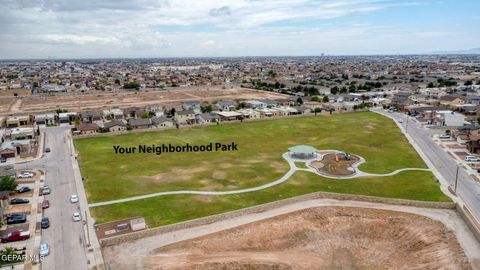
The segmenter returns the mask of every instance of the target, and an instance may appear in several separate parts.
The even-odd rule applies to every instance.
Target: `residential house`
[[[162,116],[159,116],[151,118],[152,126],[156,128],[171,128],[176,126],[175,122],[170,118],[169,118]]]
[[[102,119],[102,113],[97,111],[88,111],[86,112],[82,112],[81,115],[81,119],[83,123],[92,123],[96,121],[101,121]]]
[[[43,126],[51,125],[55,124],[55,114],[51,113],[49,114],[39,114],[34,116],[35,120],[34,120],[36,125]]]
[[[11,130],[10,136],[11,140],[16,140],[33,139],[35,136],[35,131],[33,127],[21,127],[23,128],[18,127],[20,128],[15,128]]]
[[[194,124],[196,123],[196,119],[195,114],[193,110],[185,110],[183,111],[177,111],[174,116],[174,119],[177,124],[182,125]]]
[[[105,120],[114,120],[112,119],[120,120],[124,118],[124,114],[122,110],[120,109],[111,109],[107,110],[104,110],[103,112],[103,116]]]
[[[265,99],[260,101],[267,105],[265,106],[269,108],[274,108],[279,106],[279,102],[275,100],[267,99]]]
[[[218,101],[215,105],[219,110],[224,111],[230,111],[235,109],[236,107],[236,103],[232,101]]]
[[[30,125],[33,122],[30,116],[8,116],[6,120],[6,127],[8,128],[12,128],[26,126]]]
[[[150,128],[152,124],[151,119],[147,118],[131,118],[129,119],[128,120],[128,126],[132,129],[146,129]]]
[[[126,131],[127,129],[127,125],[124,120],[122,120],[114,119],[114,120],[107,122],[104,123],[104,127],[106,130],[107,128],[109,132],[113,132]]]
[[[196,118],[198,124],[205,124],[217,122],[220,120],[220,116],[218,114],[212,113],[204,113],[197,115]]]
[[[17,150],[15,144],[10,141],[8,141],[1,144],[0,145],[0,158],[13,158],[16,156],[17,152]]]
[[[123,112],[126,118],[138,118],[140,117],[143,110],[138,107],[131,107],[123,110]]]
[[[220,118],[221,121],[228,121],[239,120],[243,119],[243,115],[240,113],[232,111],[217,111],[219,112],[215,112]]]
[[[266,108],[267,106],[267,104],[263,102],[256,100],[249,100],[244,102],[248,108],[258,109],[262,108]]]
[[[59,113],[58,116],[58,122],[61,124],[69,124],[73,122],[76,118],[77,117],[77,113],[75,112],[67,112],[65,113]]]
[[[94,123],[81,123],[75,126],[75,128],[74,135],[79,135],[94,134],[98,132],[98,125]]]
[[[183,102],[182,106],[183,110],[192,110],[200,112],[201,110],[201,105],[199,101],[195,101],[195,100],[193,101],[187,101]]]
[[[458,95],[452,94],[450,95],[446,95],[439,98],[439,101],[441,105],[448,106],[456,107],[456,106],[465,104],[465,97]]]
[[[237,112],[242,114],[245,119],[257,119],[261,117],[261,113],[257,110],[255,110],[250,108],[247,108],[243,109],[237,110]]]

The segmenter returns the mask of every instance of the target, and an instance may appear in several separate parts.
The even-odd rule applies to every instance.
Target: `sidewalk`
[[[89,210],[86,193],[84,188],[75,150],[73,143],[73,139],[69,131],[66,131],[66,138],[68,138],[68,143],[67,143],[72,161],[75,183],[78,194],[80,208],[82,211],[82,215],[84,219],[84,225],[83,227],[85,235],[85,239],[87,239],[87,243],[85,243],[87,251],[86,253],[90,269],[94,268],[100,270],[106,269],[104,263],[103,256],[99,242],[96,236],[94,225],[94,220],[91,215]]]

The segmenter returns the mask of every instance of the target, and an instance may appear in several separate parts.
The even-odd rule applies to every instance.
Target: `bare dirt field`
[[[165,106],[179,104],[186,100],[196,100],[202,102],[212,102],[222,100],[255,99],[286,99],[288,96],[276,93],[242,88],[237,88],[227,89],[202,87],[200,88],[171,89],[154,91],[141,91],[139,92],[131,91],[108,93],[84,94],[75,94],[69,93],[52,96],[36,96],[22,97],[21,102],[14,103],[17,106],[12,106],[14,100],[20,100],[19,98],[10,97],[9,100],[5,100],[0,107],[0,114],[7,114],[19,112],[26,113],[35,113],[53,111],[59,108],[66,109],[70,111],[100,110],[112,108],[141,107],[149,105],[160,105]]]
[[[144,258],[144,269],[275,269],[472,269],[453,232],[449,231],[442,223],[425,217],[413,214],[386,210],[344,207],[316,207],[274,217],[205,236],[172,244],[156,249]]]

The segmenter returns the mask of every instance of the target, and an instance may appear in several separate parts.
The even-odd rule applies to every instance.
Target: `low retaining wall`
[[[348,200],[368,202],[410,206],[427,208],[454,209],[456,208],[456,204],[452,202],[431,202],[396,199],[357,195],[322,192],[313,193],[264,204],[247,208],[209,216],[183,222],[178,223],[127,234],[99,240],[102,247],[114,245],[139,239],[159,234],[210,224],[215,222],[240,216],[250,214],[259,213],[290,204],[315,199],[325,199]]]
[[[466,224],[470,229],[478,241],[480,242],[480,224],[475,218],[470,211],[466,206],[461,206],[457,203],[456,209],[459,214]]]

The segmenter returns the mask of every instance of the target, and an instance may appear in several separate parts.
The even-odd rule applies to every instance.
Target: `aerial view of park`
[[[314,173],[307,168],[311,165],[296,161],[294,167],[299,167],[280,183],[254,191],[222,195],[180,194],[156,196],[148,198],[96,206],[91,208],[97,224],[134,216],[144,216],[150,228],[229,211],[319,191],[427,201],[450,201],[448,197],[443,194],[436,179],[392,120],[371,112],[355,112],[342,114],[310,116],[226,124],[159,131],[136,132],[120,135],[79,138],[74,140],[89,202],[93,204],[162,192],[177,191],[211,191],[220,192],[249,189],[265,185],[283,177],[291,168],[284,156],[288,149],[297,145],[307,145],[320,150],[336,150],[352,154],[355,160],[361,157],[365,160],[358,165],[358,170],[367,174],[345,179],[338,179]],[[234,143],[238,145],[238,151],[185,152],[165,153],[158,155],[152,153],[116,154],[112,146],[133,147],[140,145],[159,145],[163,144],[182,145],[204,145],[212,142],[226,144]],[[335,165],[335,157],[330,156],[328,160]],[[373,174],[390,174],[386,176],[378,176]],[[415,169],[402,171],[406,168]]]

